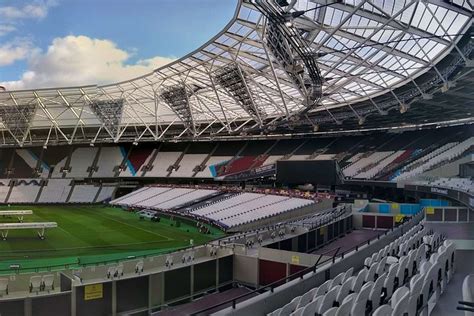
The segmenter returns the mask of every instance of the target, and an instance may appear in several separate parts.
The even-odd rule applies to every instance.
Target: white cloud
[[[16,29],[17,28],[12,25],[4,24],[0,24],[0,36],[3,36],[7,34],[16,30]]]
[[[0,66],[4,66],[12,64],[18,60],[22,60],[27,58],[36,52],[31,43],[27,41],[19,40],[14,42],[10,42],[0,46]]]
[[[47,0],[46,1],[37,0],[33,2],[22,7],[6,6],[0,6],[0,19],[8,20],[29,19],[42,19],[46,17],[48,13],[48,9],[58,4],[56,1]]]
[[[133,78],[147,73],[174,60],[174,59],[160,56],[138,61],[134,64],[126,64],[131,57],[130,53],[117,47],[115,43],[109,40],[94,39],[86,36],[68,36],[54,39],[46,52],[32,54],[29,59],[29,69],[22,76],[20,80],[0,83],[11,90],[45,87],[59,87],[79,85],[112,83]]]

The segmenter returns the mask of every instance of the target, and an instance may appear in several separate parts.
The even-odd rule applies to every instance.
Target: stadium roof
[[[240,0],[233,18],[223,30],[199,49],[176,61],[139,78],[110,85],[0,92],[0,128],[4,145],[31,144],[135,141],[181,139],[207,139],[215,137],[261,133],[285,134],[293,130],[308,131],[374,127],[402,124],[420,102],[424,105],[411,120],[432,122],[472,118],[469,107],[452,108],[448,111],[430,111],[431,107],[440,109],[434,98],[439,91],[450,91],[459,77],[472,79],[474,41],[472,37],[472,4],[467,0],[351,0],[337,1],[315,0]],[[467,93],[450,96],[455,100],[465,100]],[[405,115],[387,115],[392,108]]]

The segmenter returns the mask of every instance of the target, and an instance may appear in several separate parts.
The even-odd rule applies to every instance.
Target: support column
[[[219,276],[219,258],[216,258],[216,279],[215,277],[216,281],[216,291],[219,287],[219,281],[220,283]]]
[[[193,263],[190,267],[190,297],[193,298],[194,292],[194,265]]]
[[[76,288],[77,287],[73,286],[71,288],[71,316],[76,316]]]
[[[32,316],[32,299],[28,297],[24,299],[24,315],[27,316]]]
[[[111,311],[112,309],[112,314],[113,316],[117,315],[117,285],[116,281],[113,281],[112,284],[112,298],[111,302],[112,304]]]

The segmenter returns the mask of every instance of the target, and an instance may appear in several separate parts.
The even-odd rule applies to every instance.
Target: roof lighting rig
[[[252,2],[258,10],[266,17],[267,21],[265,32],[266,43],[274,56],[305,99],[304,103],[305,109],[301,113],[306,113],[317,106],[322,96],[322,89],[323,79],[315,59],[316,55],[301,36],[296,28],[291,27],[288,22],[295,12],[289,13],[282,9],[281,3],[273,0],[256,0]]]
[[[27,105],[5,106],[0,106],[0,120],[2,124],[10,133],[14,137],[17,142],[21,144],[26,136],[29,130],[30,123],[34,115],[37,107],[33,104],[29,104]]]
[[[259,122],[261,123],[265,115],[256,105],[253,100],[251,89],[247,84],[246,81],[247,74],[236,64],[231,64],[217,70],[215,74],[215,80],[225,89],[229,92],[232,96],[242,107],[246,112]]]
[[[118,135],[120,131],[120,126],[124,105],[124,99],[113,99],[111,100],[95,100],[89,105],[91,109],[101,122],[110,135],[115,139]]]
[[[162,89],[160,96],[170,107],[182,121],[186,127],[194,134],[196,133],[195,124],[190,105],[189,98],[197,92],[200,88],[194,85],[190,86],[183,83],[167,87]]]

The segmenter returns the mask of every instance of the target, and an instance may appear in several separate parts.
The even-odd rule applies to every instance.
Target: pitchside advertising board
[[[333,160],[284,160],[280,161],[277,161],[276,170],[276,181],[279,183],[291,185],[298,185],[310,183],[310,184],[323,185],[332,185],[341,184],[343,179],[342,174],[337,161]]]

